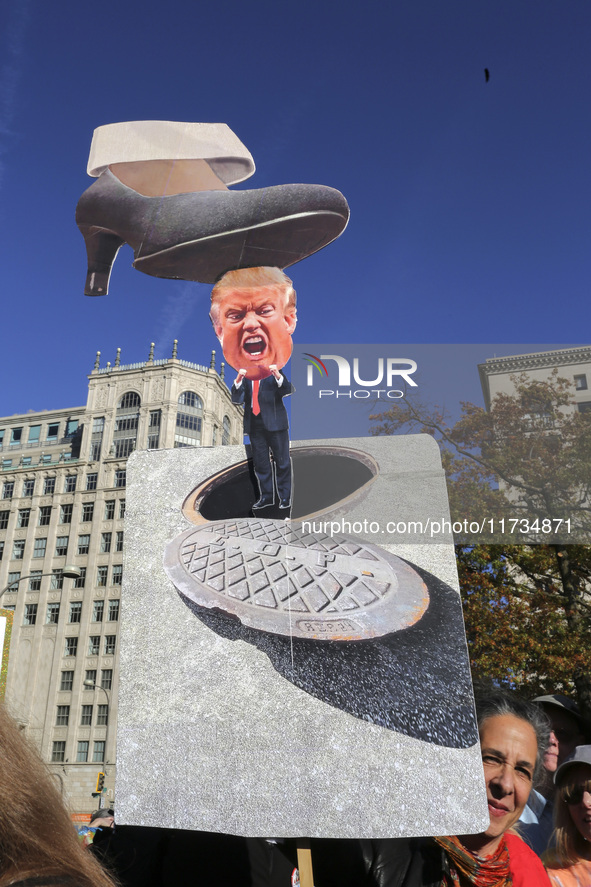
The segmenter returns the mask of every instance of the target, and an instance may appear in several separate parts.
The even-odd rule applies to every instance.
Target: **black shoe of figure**
[[[291,507],[291,501],[287,499],[280,499],[279,502],[279,509],[287,509]]]
[[[338,237],[347,225],[350,210],[341,192],[326,186],[299,184],[273,186],[256,190],[231,191],[227,190],[200,191],[157,197],[147,197],[127,187],[108,168],[82,195],[76,208],[76,221],[85,241],[88,259],[88,270],[85,295],[105,295],[108,291],[110,272],[119,248],[126,242],[133,248],[135,258],[133,267],[155,277],[181,279],[213,284],[227,270],[258,266],[288,267],[324,247]]]
[[[261,496],[258,501],[253,504],[252,508],[257,510],[274,505],[274,498],[266,496]]]

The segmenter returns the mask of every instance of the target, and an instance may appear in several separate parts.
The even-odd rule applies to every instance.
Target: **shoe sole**
[[[133,267],[142,272],[160,278],[188,280],[212,284],[225,272],[238,268],[266,266],[286,268],[302,259],[302,253],[309,255],[323,248],[335,240],[345,228],[348,220],[338,213],[327,211],[313,211],[238,229],[225,233],[220,233],[180,244],[134,260]]]

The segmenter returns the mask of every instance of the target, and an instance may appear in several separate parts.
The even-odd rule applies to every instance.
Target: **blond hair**
[[[29,743],[4,706],[0,703],[0,756],[2,763],[0,767],[0,887],[6,887],[26,876],[68,876],[82,887],[113,887],[114,883],[101,866],[81,843],[52,776],[35,749]]]
[[[238,269],[226,272],[214,285],[211,295],[211,302],[210,317],[214,326],[219,327],[219,303],[223,296],[223,290],[227,288],[253,289],[265,287],[285,295],[285,300],[284,314],[296,314],[296,293],[291,279],[277,267],[264,266],[250,268]]]
[[[589,845],[579,832],[571,816],[567,799],[572,791],[581,782],[572,776],[573,767],[569,767],[561,780],[556,793],[554,808],[554,842],[555,846],[543,860],[548,868],[560,868],[573,865],[588,857]],[[591,790],[591,767],[583,762],[576,763],[588,769],[588,779],[585,784],[585,790]]]

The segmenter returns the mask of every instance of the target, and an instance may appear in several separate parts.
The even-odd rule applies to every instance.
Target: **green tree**
[[[383,413],[372,416],[372,434],[427,432],[438,441],[446,474],[452,520],[458,525],[467,519],[480,525],[479,533],[457,533],[457,557],[473,673],[519,684],[532,693],[573,690],[583,711],[591,721],[591,549],[585,543],[591,536],[591,414],[574,411],[570,383],[554,371],[546,381],[531,380],[526,374],[512,377],[514,393],[496,395],[489,411],[465,402],[459,420],[451,426],[442,411],[426,407],[410,397]]]

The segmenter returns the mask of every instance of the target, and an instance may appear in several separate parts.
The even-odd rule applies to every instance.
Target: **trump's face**
[[[269,367],[274,365],[279,369],[285,365],[291,356],[292,348],[291,336],[296,326],[295,308],[286,308],[286,293],[273,286],[246,288],[223,288],[221,298],[217,303],[217,316],[214,323],[216,333],[222,346],[225,360],[234,369],[247,369],[246,377],[252,380],[265,378],[270,375]]]

